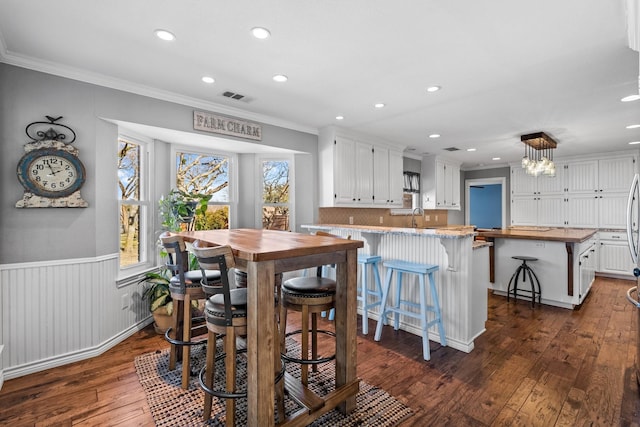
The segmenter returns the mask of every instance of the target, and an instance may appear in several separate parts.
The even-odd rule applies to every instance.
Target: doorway
[[[479,228],[504,228],[506,225],[506,177],[497,177],[493,178],[471,179],[465,181],[465,224],[469,225],[473,225]]]

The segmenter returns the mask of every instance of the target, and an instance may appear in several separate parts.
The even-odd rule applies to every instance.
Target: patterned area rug
[[[224,426],[225,418],[224,401],[213,398],[212,418],[206,423],[202,420],[203,392],[200,388],[196,372],[204,365],[205,355],[204,345],[192,349],[192,376],[188,390],[184,390],[180,387],[181,379],[181,367],[179,363],[174,371],[168,371],[168,349],[135,357],[135,365],[139,379],[147,397],[156,426],[168,427],[173,426]],[[412,415],[412,411],[383,390],[361,381],[360,390],[356,397],[357,409],[352,413],[346,416],[335,410],[326,414],[311,425],[315,427],[342,426],[393,426],[397,425]],[[310,372],[309,383],[312,390],[319,395],[325,395],[333,390],[334,364],[328,363],[320,366],[317,373]],[[236,426],[246,425],[246,399],[237,399]],[[294,401],[285,397],[285,412],[290,415],[301,408]],[[246,374],[246,361],[241,353],[238,364],[238,378]],[[299,378],[300,372],[298,364],[287,364],[287,371]],[[289,341],[290,350],[296,351],[299,347],[295,341]],[[224,372],[222,361],[218,361],[220,365],[216,367],[216,373]],[[223,384],[224,378],[220,378],[216,375],[216,385]],[[245,384],[239,382],[238,387],[242,390]]]

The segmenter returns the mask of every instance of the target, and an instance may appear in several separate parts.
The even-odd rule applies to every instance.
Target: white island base
[[[439,269],[435,275],[445,331],[448,346],[467,353],[473,351],[475,338],[484,333],[487,316],[487,295],[489,284],[488,244],[474,246],[472,229],[451,230],[447,229],[424,229],[323,224],[302,226],[312,231],[323,230],[340,236],[365,241],[363,253],[380,255],[383,261],[393,259],[438,265]],[[403,277],[402,298],[417,302],[419,301],[418,279],[413,274]],[[420,320],[405,316],[400,316],[400,329],[421,336]],[[436,326],[429,329],[429,339],[439,343],[440,339]],[[374,307],[369,316],[377,321],[379,317],[379,307]],[[385,340],[385,334],[392,330],[392,326],[384,326],[381,341]],[[387,272],[381,263],[380,268],[381,279],[385,281]],[[395,280],[390,291],[390,299],[395,293]],[[433,313],[428,313],[427,320],[433,320]],[[432,304],[429,294],[427,304]],[[386,325],[392,324],[390,318]]]

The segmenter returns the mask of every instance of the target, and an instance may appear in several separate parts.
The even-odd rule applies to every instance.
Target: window
[[[291,195],[293,194],[291,186],[292,180],[291,161],[286,159],[261,159],[259,162],[261,166],[261,173],[262,183],[260,187],[262,189],[261,202],[261,225],[263,229],[282,230],[290,230],[292,225],[292,200]]]
[[[176,188],[185,192],[212,195],[207,212],[204,217],[197,217],[193,226],[194,230],[219,229],[229,229],[229,217],[231,200],[229,179],[231,158],[227,155],[188,152],[184,150],[179,150],[175,152],[176,169]]]
[[[118,182],[120,255],[119,260],[120,269],[131,269],[135,267],[143,267],[149,264],[150,255],[153,251],[148,247],[153,244],[150,237],[145,230],[152,229],[149,217],[149,197],[147,168],[149,156],[149,145],[141,140],[128,137],[120,136],[118,140]]]

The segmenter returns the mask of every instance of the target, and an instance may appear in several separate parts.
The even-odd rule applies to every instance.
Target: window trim
[[[262,154],[256,155],[256,189],[255,200],[260,202],[255,204],[255,227],[262,230],[262,215],[264,206],[284,206],[288,205],[289,209],[289,230],[296,230],[295,211],[295,158],[293,154]],[[289,164],[289,200],[288,204],[282,203],[264,205],[263,201],[263,193],[264,185],[263,178],[264,176],[262,167],[263,161],[287,161]]]
[[[140,171],[139,176],[140,180],[139,199],[131,203],[140,206],[140,217],[139,246],[141,262],[123,267],[120,264],[120,252],[118,252],[118,270],[117,281],[119,282],[131,277],[139,275],[157,266],[157,250],[154,235],[155,231],[154,202],[152,198],[155,183],[152,178],[152,172],[154,160],[153,140],[149,138],[124,129],[119,129],[117,142],[122,139],[140,145]],[[120,226],[119,221],[119,214],[123,201],[118,197],[117,202],[118,208],[118,231]],[[118,232],[118,248],[120,234]]]

